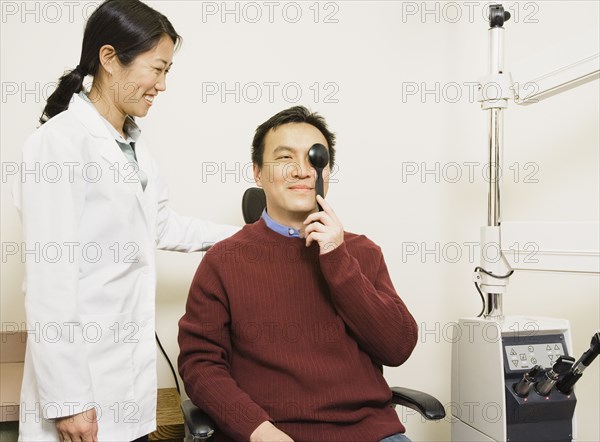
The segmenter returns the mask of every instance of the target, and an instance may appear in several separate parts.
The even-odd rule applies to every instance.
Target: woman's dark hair
[[[96,76],[100,68],[99,51],[104,44],[113,46],[119,61],[123,66],[128,66],[137,56],[154,48],[163,36],[169,36],[177,48],[182,39],[177,33],[167,17],[138,0],[106,0],[93,13],[86,24],[82,46],[80,61],[76,68],[62,76],[59,80],[57,88],[48,99],[40,120],[41,124],[67,109],[73,94],[82,91],[85,76],[89,75]]]
[[[269,130],[278,128],[279,126],[290,123],[307,123],[317,128],[323,135],[327,142],[329,150],[329,166],[333,169],[335,158],[335,134],[330,131],[324,118],[316,112],[312,112],[303,106],[294,106],[278,113],[257,127],[252,144],[252,161],[261,169],[263,165],[264,147],[265,138]]]

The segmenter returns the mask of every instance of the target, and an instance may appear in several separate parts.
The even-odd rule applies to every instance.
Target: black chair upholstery
[[[242,198],[242,209],[244,220],[246,224],[251,224],[257,221],[261,216],[263,211],[266,206],[266,197],[263,189],[254,187],[246,190]]]
[[[203,441],[211,437],[214,432],[214,425],[212,419],[199,408],[197,407],[189,399],[182,402],[181,407],[183,412],[186,429],[186,435],[190,435],[194,441]]]
[[[434,397],[426,393],[411,389],[400,387],[391,387],[393,407],[397,405],[408,407],[418,412],[428,420],[438,420],[443,419],[446,415],[443,405]],[[214,425],[210,417],[197,407],[188,399],[182,403],[181,407],[183,411],[186,428],[186,435],[190,436],[193,441],[202,441],[206,440],[212,436],[214,432]],[[259,219],[263,210],[266,206],[266,198],[264,192],[261,188],[250,188],[245,191],[242,200],[242,208],[244,219],[247,224],[253,223]]]
[[[408,407],[418,412],[428,420],[442,420],[445,416],[445,411],[443,405],[434,397],[426,393],[420,391],[402,387],[392,387],[392,404]]]

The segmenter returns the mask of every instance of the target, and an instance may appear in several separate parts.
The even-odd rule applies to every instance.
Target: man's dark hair
[[[282,125],[290,123],[307,123],[317,128],[323,135],[327,142],[329,150],[329,166],[333,169],[335,157],[335,134],[329,131],[325,119],[317,113],[309,111],[305,106],[295,106],[278,113],[257,127],[252,144],[252,161],[262,169],[263,163],[264,148],[265,146],[264,141],[267,134],[271,129],[275,129]]]

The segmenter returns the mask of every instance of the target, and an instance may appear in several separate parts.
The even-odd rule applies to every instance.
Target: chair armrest
[[[443,405],[434,397],[428,394],[423,392],[402,387],[391,387],[393,404],[407,407],[419,412],[424,417],[429,420],[438,420],[443,419],[446,415]]]
[[[182,402],[181,407],[184,417],[185,425],[195,440],[197,439],[204,440],[211,437],[214,432],[214,425],[212,421],[202,410],[196,407],[189,399]]]

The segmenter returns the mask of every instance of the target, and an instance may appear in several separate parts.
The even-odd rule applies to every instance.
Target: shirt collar
[[[277,222],[270,217],[267,213],[266,209],[264,209],[261,216],[265,223],[269,228],[277,233],[287,237],[292,237],[301,238],[298,230],[291,227],[288,227]]]
[[[141,130],[134,120],[131,116],[127,116],[124,126],[124,131],[127,136],[127,140],[117,131],[111,123],[107,120],[98,112],[109,131],[114,138],[117,142],[125,144],[129,144],[132,142],[137,142],[141,134]],[[85,92],[82,90],[79,94],[79,96],[97,111],[97,110]]]

